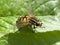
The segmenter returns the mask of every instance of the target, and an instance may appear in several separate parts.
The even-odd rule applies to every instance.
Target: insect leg
[[[33,28],[35,29],[35,27],[36,29],[35,24]]]

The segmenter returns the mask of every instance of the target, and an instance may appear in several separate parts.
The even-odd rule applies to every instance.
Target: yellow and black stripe
[[[27,17],[21,17],[20,20],[20,22],[27,22]]]

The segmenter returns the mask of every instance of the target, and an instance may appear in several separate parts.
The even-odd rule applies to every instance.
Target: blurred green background
[[[0,0],[0,45],[60,45],[60,34],[59,36],[60,32],[60,0]],[[33,33],[26,31],[29,33],[17,32],[18,30],[16,26],[16,21],[19,16],[23,16],[30,12],[31,8],[32,8],[33,12],[37,18],[41,20],[43,23],[45,27],[45,28],[38,27],[34,30],[38,32],[35,33]],[[21,30],[28,30],[28,28],[24,28]],[[28,6],[31,5],[33,6],[31,7]],[[30,28],[29,30],[31,30]],[[29,10],[28,9],[29,7]]]
[[[28,10],[27,9],[31,3],[32,5],[33,10],[35,14],[36,15],[40,15],[38,16],[43,15],[55,15],[59,12],[60,8],[59,7],[59,3],[60,1],[58,0],[0,0],[0,16],[8,16],[21,15],[25,15],[26,14]]]

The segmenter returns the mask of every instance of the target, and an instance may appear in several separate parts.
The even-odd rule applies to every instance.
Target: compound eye
[[[36,26],[42,26],[43,23],[42,22],[38,22],[37,21]]]
[[[39,26],[40,24],[40,22],[38,22],[37,21],[36,26]]]

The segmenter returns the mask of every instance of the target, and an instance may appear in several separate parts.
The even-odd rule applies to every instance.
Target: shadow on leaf
[[[10,33],[8,36],[8,44],[13,45],[51,45],[57,42],[58,41],[60,41],[60,31],[50,31],[52,32],[39,33],[20,33],[22,32],[18,33],[17,32],[15,33]]]

